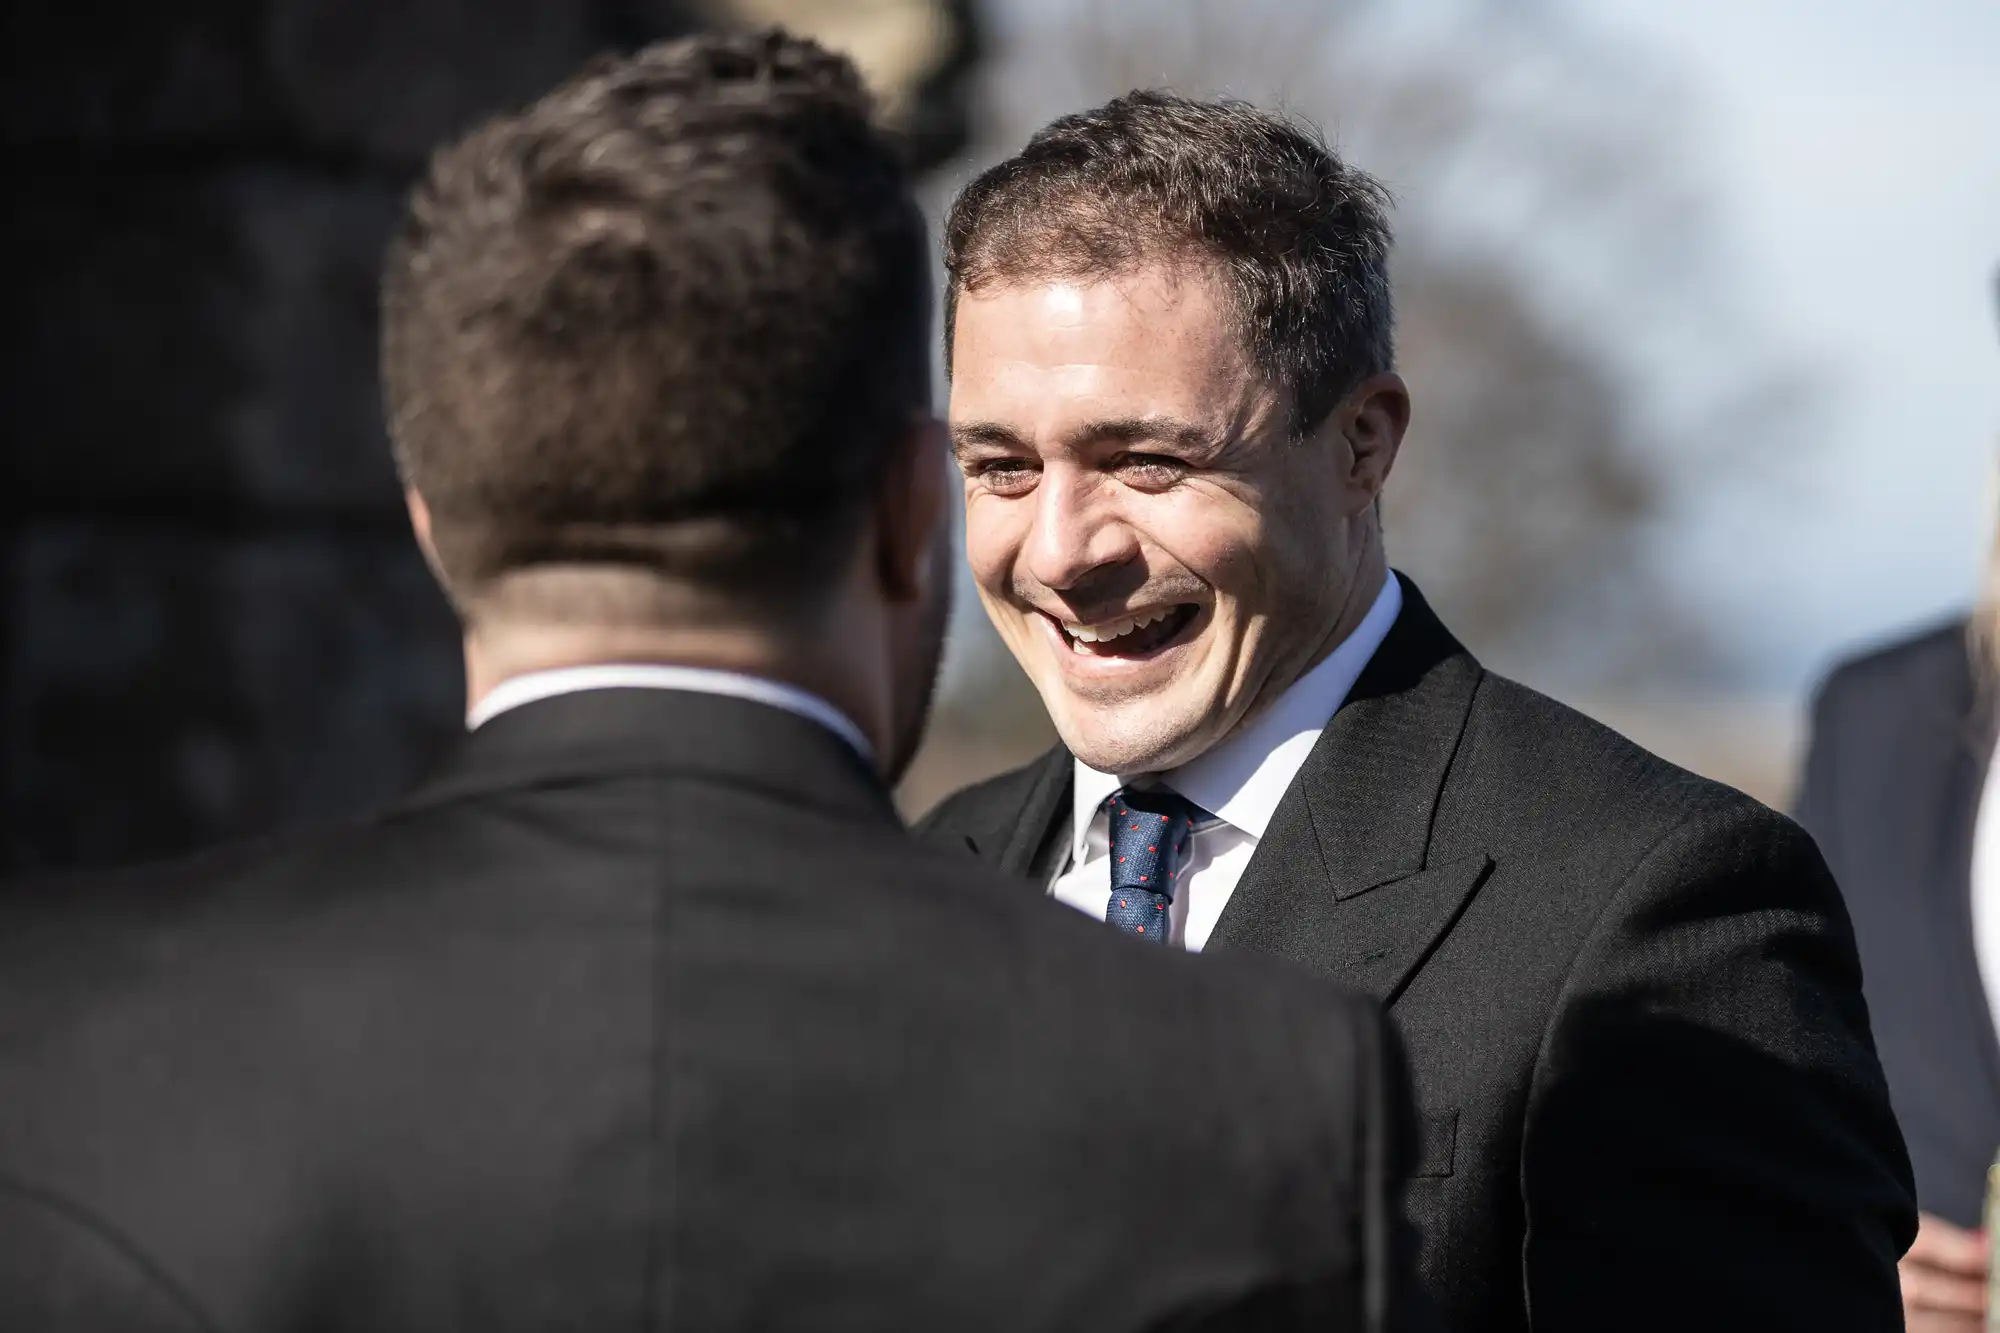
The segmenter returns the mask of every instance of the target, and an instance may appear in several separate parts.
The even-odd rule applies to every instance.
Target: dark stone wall
[[[402,192],[431,146],[488,113],[535,97],[591,54],[681,32],[694,20],[670,2],[564,3],[559,0],[205,0],[148,6],[49,0],[10,9],[0,132],[10,189],[0,239],[19,336],[0,373],[0,498],[0,875],[124,861],[357,811],[415,783],[459,726],[462,688],[455,625],[408,538],[380,415],[375,369],[376,271]]]

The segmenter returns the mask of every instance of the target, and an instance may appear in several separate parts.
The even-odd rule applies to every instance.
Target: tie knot
[[[1135,889],[1172,897],[1185,852],[1200,811],[1191,801],[1166,788],[1141,789],[1127,788],[1114,793],[1107,803],[1112,857],[1111,876],[1113,889]]]
[[[1146,787],[1129,787],[1118,789],[1109,800],[1113,809],[1172,818],[1184,817],[1193,823],[1201,814],[1200,808],[1173,789],[1163,786]]]

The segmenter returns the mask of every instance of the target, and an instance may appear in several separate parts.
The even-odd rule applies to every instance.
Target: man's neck
[[[474,715],[501,684],[541,673],[588,667],[664,666],[728,673],[786,686],[824,701],[854,723],[875,754],[883,753],[883,702],[855,683],[865,674],[853,669],[837,643],[792,643],[785,636],[754,628],[720,627],[698,629],[612,626],[489,624],[468,631],[465,642],[468,713]]]
[[[1231,728],[1231,734],[1241,731],[1270,709],[1295,685],[1313,672],[1352,636],[1373,607],[1391,576],[1381,544],[1376,539],[1357,563],[1338,613],[1321,636],[1313,641],[1306,655],[1288,670],[1269,679],[1256,699]]]
[[[1329,629],[1286,687],[1307,675],[1352,635],[1371,610],[1391,575],[1382,546],[1376,540],[1357,565],[1338,614]]]

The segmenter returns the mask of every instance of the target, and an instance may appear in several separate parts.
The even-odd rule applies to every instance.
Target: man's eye
[[[1143,487],[1163,488],[1174,484],[1186,477],[1191,468],[1180,460],[1161,455],[1134,453],[1122,455],[1115,466],[1120,478],[1130,484]]]
[[[1022,490],[1033,484],[1037,470],[1025,460],[1006,458],[982,460],[971,468],[974,476],[990,489],[1006,492]]]

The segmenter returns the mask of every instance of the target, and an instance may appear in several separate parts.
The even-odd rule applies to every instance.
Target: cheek
[[[1322,600],[1339,589],[1339,553],[1343,546],[1344,520],[1315,493],[1325,483],[1317,477],[1303,476],[1265,487],[1255,508],[1246,507],[1235,528],[1230,567],[1231,591],[1243,600],[1246,615],[1264,614],[1282,622],[1315,618]]]
[[[1274,601],[1301,607],[1316,607],[1329,598],[1338,599],[1344,589],[1348,572],[1342,554],[1349,528],[1347,518],[1329,505],[1300,503],[1280,508],[1270,516],[1264,547],[1264,573],[1273,586]]]
[[[1266,533],[1258,514],[1233,499],[1199,498],[1177,501],[1148,516],[1148,525],[1156,547],[1175,563],[1212,589],[1220,604],[1259,597],[1265,579],[1261,570]]]
[[[988,592],[1002,592],[1010,585],[1012,568],[1027,530],[1026,505],[1005,503],[993,496],[980,493],[967,495],[965,509],[965,543],[966,557],[977,584]]]

